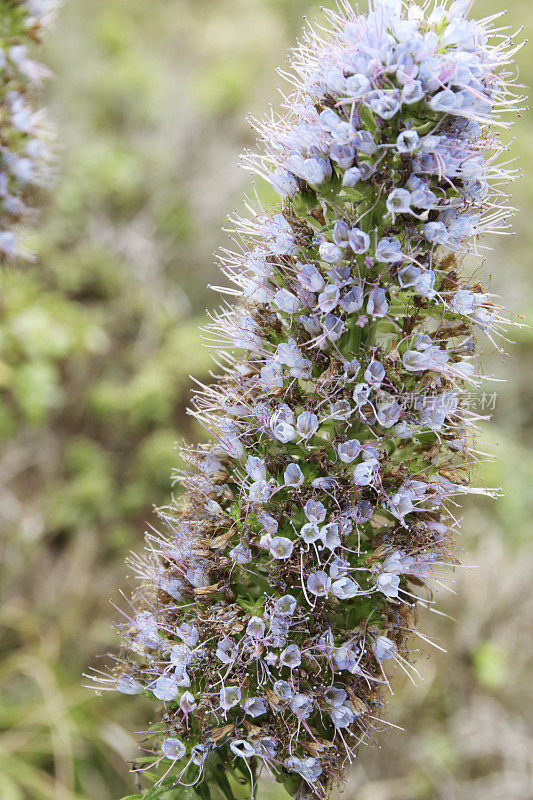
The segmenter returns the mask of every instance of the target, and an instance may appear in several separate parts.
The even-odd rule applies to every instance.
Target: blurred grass
[[[261,114],[275,97],[273,71],[296,36],[302,13],[314,14],[308,0],[94,0],[69,0],[48,43],[47,59],[56,73],[48,102],[59,129],[59,178],[32,241],[41,259],[5,274],[0,317],[0,506],[2,577],[0,612],[0,799],[5,800],[116,800],[135,788],[125,761],[136,756],[135,730],[142,730],[153,708],[112,694],[99,698],[82,686],[81,674],[115,643],[108,600],[127,584],[123,561],[129,549],[138,548],[153,504],[164,503],[171,491],[170,472],[175,465],[174,440],[201,436],[185,414],[191,373],[201,377],[209,371],[209,356],[201,347],[196,325],[216,300],[205,288],[217,275],[211,253],[225,239],[219,228],[247,185],[245,174],[236,168],[237,153],[254,141],[244,113]],[[439,598],[440,607],[457,622],[426,613],[423,626],[450,652],[420,659],[423,685],[415,689],[400,682],[388,717],[407,731],[379,736],[379,747],[362,753],[348,793],[361,800],[531,800],[533,783],[532,682],[532,520],[533,336],[524,329],[504,366],[496,356],[487,360],[487,370],[509,380],[499,385],[494,423],[484,431],[499,459],[483,468],[488,483],[504,486],[506,497],[498,503],[479,502],[464,510],[464,561],[479,568],[458,570],[453,594]],[[515,312],[533,320],[530,255],[533,245],[532,119],[529,113],[516,128],[513,155],[520,155],[526,176],[514,189],[517,237],[498,241],[484,269],[491,286]],[[533,8],[528,0],[507,3],[513,25],[533,23]],[[530,84],[533,60],[527,50],[520,55],[523,79]],[[498,10],[498,3],[478,0],[478,12]]]

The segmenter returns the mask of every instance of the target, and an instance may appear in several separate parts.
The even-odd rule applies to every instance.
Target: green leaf
[[[172,800],[178,800],[179,788],[174,786],[174,781],[171,779],[166,779],[160,786],[151,788],[146,794],[141,796],[141,800],[158,800],[164,795],[172,788],[176,789],[176,796]]]
[[[311,216],[310,215],[307,219],[308,224],[315,229],[319,231],[322,231],[323,226],[321,222],[315,218]]]
[[[210,775],[221,791],[226,799],[227,800],[236,800],[230,783],[223,768],[218,769],[215,767],[210,771]]]
[[[287,776],[279,776],[276,780],[283,785],[288,794],[294,797],[300,786],[302,779],[297,775],[293,775]]]
[[[200,800],[211,800],[211,794],[209,785],[205,780],[198,784],[193,787],[196,794],[199,796]]]
[[[298,216],[302,217],[306,216],[309,210],[309,206],[307,200],[299,192],[292,200],[292,205],[295,212]]]
[[[144,795],[142,796],[142,800],[157,800],[161,795],[164,790],[163,787],[155,787],[150,790]]]
[[[358,203],[363,198],[364,194],[363,192],[358,190],[354,188],[349,188],[347,187],[343,189],[344,195],[345,195],[347,200],[353,203]]]
[[[374,116],[371,110],[362,104],[359,108],[359,114],[364,125],[368,130],[373,131],[377,130],[378,127]]]

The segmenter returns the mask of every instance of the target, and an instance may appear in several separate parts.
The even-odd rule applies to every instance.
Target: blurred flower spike
[[[33,60],[31,53],[32,44],[39,41],[44,29],[52,20],[58,3],[53,0],[6,0],[2,3],[0,33],[0,96],[1,130],[0,153],[0,261],[30,255],[21,243],[21,224],[27,221],[33,214],[28,202],[35,187],[45,183],[50,174],[51,159],[50,144],[53,132],[45,125],[43,109],[37,107],[39,90],[50,73],[45,66]]]
[[[208,445],[184,448],[183,497],[160,512],[161,531],[148,534],[146,553],[131,560],[139,579],[123,629],[124,649],[111,676],[97,676],[102,686],[162,701],[162,712],[144,745],[150,776],[158,763],[160,788],[195,786],[202,799],[217,787],[228,799],[239,784],[253,798],[259,774],[274,776],[292,796],[324,798],[344,779],[361,745],[372,742],[382,723],[389,668],[395,665],[415,679],[415,643],[428,643],[416,629],[415,608],[428,606],[446,571],[456,562],[457,502],[466,494],[498,494],[469,484],[477,459],[474,436],[480,417],[461,398],[483,381],[475,355],[478,333],[502,350],[509,321],[493,296],[462,269],[483,256],[485,234],[505,231],[512,213],[505,190],[516,175],[500,163],[509,114],[523,109],[512,58],[520,46],[495,15],[479,22],[467,18],[471,1],[417,4],[400,0],[375,0],[366,16],[342,0],[335,11],[324,11],[328,24],[307,29],[293,56],[283,114],[255,123],[261,142],[261,154],[246,153],[243,164],[270,183],[281,199],[272,209],[247,201],[249,215],[233,219],[235,248],[221,252],[221,268],[241,300],[221,308],[206,332],[221,374],[217,383],[198,389],[191,412],[213,438]],[[419,396],[420,402],[404,403],[404,396]]]

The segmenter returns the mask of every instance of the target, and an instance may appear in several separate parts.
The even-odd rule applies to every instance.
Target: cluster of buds
[[[44,29],[50,22],[57,4],[56,0],[4,0],[0,14],[0,244],[0,261],[26,254],[20,242],[20,225],[32,213],[27,201],[34,187],[43,184],[48,176],[51,157],[49,146],[50,132],[45,126],[42,109],[35,110],[35,94],[49,74],[47,68],[31,59],[29,47],[33,42],[38,42]]]
[[[489,492],[469,485],[478,458],[473,439],[480,417],[461,398],[483,381],[475,356],[478,330],[501,350],[507,319],[495,300],[466,270],[477,270],[484,251],[482,235],[508,226],[507,184],[515,175],[498,162],[505,148],[497,132],[508,128],[503,112],[520,111],[512,59],[517,47],[507,29],[495,27],[495,16],[479,22],[467,19],[470,0],[419,5],[402,0],[374,0],[367,16],[340,0],[337,11],[325,12],[330,25],[309,29],[293,55],[284,115],[255,124],[262,140],[261,155],[245,154],[245,165],[271,183],[282,198],[273,210],[249,203],[250,217],[234,219],[235,248],[221,253],[221,265],[240,300],[222,307],[207,330],[221,374],[215,385],[199,386],[191,412],[213,437],[208,445],[184,448],[183,497],[160,513],[162,530],[148,534],[146,552],[132,561],[139,580],[123,630],[124,648],[112,676],[100,675],[101,686],[155,698],[164,708],[146,747],[148,761],[162,766],[161,786],[218,784],[224,791],[230,771],[248,779],[252,796],[259,772],[274,776],[294,795],[323,798],[345,774],[361,743],[371,742],[382,723],[383,690],[388,686],[386,664],[395,663],[411,676],[415,671],[408,643],[416,634],[416,607],[428,604],[455,557],[456,508],[461,495]]]

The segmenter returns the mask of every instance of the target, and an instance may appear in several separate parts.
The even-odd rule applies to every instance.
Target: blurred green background
[[[48,91],[50,114],[58,129],[58,180],[55,190],[42,198],[44,209],[33,243],[40,260],[6,272],[0,305],[0,510],[2,574],[0,605],[0,799],[4,800],[116,800],[136,788],[125,762],[137,753],[132,731],[143,729],[155,709],[141,700],[107,694],[101,698],[82,686],[81,674],[117,643],[112,626],[117,614],[109,604],[127,584],[126,554],[139,547],[154,505],[165,503],[172,491],[170,473],[177,464],[174,441],[202,437],[185,414],[192,374],[207,377],[211,358],[201,347],[197,327],[217,298],[205,286],[217,278],[212,251],[227,240],[221,229],[227,214],[240,205],[250,179],[237,166],[237,154],[254,140],[245,113],[261,114],[276,97],[274,70],[299,32],[302,14],[313,15],[317,6],[303,0],[67,0],[44,53],[56,76]],[[446,655],[423,648],[419,665],[423,680],[416,689],[399,679],[387,718],[407,731],[385,733],[359,757],[346,800],[531,800],[533,796],[533,452],[533,332],[527,328],[515,333],[517,342],[505,364],[495,355],[487,357],[486,370],[509,380],[499,390],[493,423],[483,431],[498,457],[483,469],[487,483],[504,486],[506,497],[498,503],[481,500],[464,510],[463,560],[477,568],[457,570],[452,592],[440,594],[439,608],[454,620],[426,612],[422,625],[449,651]],[[526,178],[513,188],[518,236],[497,240],[483,270],[490,287],[518,314],[533,320],[531,256],[533,249],[533,119],[527,114],[516,127],[512,155],[521,157]],[[531,0],[508,0],[510,25],[533,23]],[[520,57],[523,82],[531,83],[533,58],[527,48]],[[477,0],[477,14],[499,10],[499,2]]]

